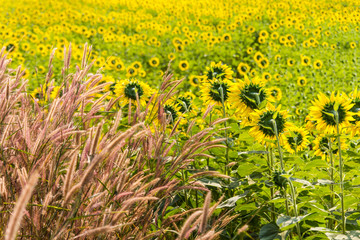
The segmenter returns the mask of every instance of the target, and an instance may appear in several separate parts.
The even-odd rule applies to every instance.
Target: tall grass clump
[[[219,236],[224,225],[223,221],[230,221],[228,214],[213,214],[221,199],[214,206],[209,189],[195,180],[208,174],[215,176],[223,176],[215,171],[198,173],[190,177],[181,177],[186,169],[196,160],[203,157],[212,157],[205,152],[212,148],[221,147],[222,138],[215,138],[215,124],[198,132],[194,132],[185,142],[177,142],[179,132],[177,123],[172,123],[162,106],[176,91],[176,87],[181,81],[171,81],[171,73],[166,74],[158,92],[152,95],[145,106],[141,108],[139,103],[135,108],[113,110],[121,97],[109,100],[106,93],[98,97],[109,83],[101,83],[102,75],[89,73],[93,64],[87,61],[91,48],[85,47],[81,65],[71,71],[71,47],[64,49],[64,64],[61,76],[62,85],[55,95],[52,62],[55,52],[51,55],[47,73],[42,85],[41,95],[35,99],[27,92],[27,81],[22,77],[24,73],[21,68],[9,69],[10,60],[2,49],[0,61],[0,203],[2,215],[0,219],[0,237],[7,239],[86,239],[96,237],[100,239],[213,239]],[[180,207],[177,193],[189,193],[198,195],[197,207],[190,204]]]

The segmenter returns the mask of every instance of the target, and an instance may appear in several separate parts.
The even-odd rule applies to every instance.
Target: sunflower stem
[[[226,161],[224,171],[227,176],[228,173],[229,155],[229,146],[228,142],[227,127],[227,121],[224,121],[225,133],[226,143],[226,151],[225,155]],[[223,111],[223,117],[226,118],[226,110],[224,102],[225,101],[224,96],[224,92],[222,86],[220,86],[218,90],[219,90],[221,98],[222,107]]]
[[[259,109],[260,102],[261,104],[260,99],[260,93],[254,93],[256,100],[257,106]]]
[[[338,111],[335,111],[336,128],[337,132],[338,151],[339,153],[339,164],[340,184],[340,190],[341,210],[341,216],[342,222],[341,220],[342,228],[342,233],[345,234],[346,232],[346,221],[345,217],[344,198],[344,185],[343,180],[344,182],[343,175],[343,161],[341,151],[341,143],[339,125],[339,116]]]
[[[279,154],[280,164],[281,170],[284,171],[284,166],[282,152],[280,144],[279,136],[276,122],[274,119],[272,119],[270,120],[274,128],[274,130],[276,137],[278,150]]]
[[[331,189],[330,198],[330,209],[333,208],[334,204],[334,184],[333,186],[334,180],[334,162],[332,148],[332,142],[330,137],[329,136],[328,143],[329,148],[328,152],[330,160],[330,179],[332,183],[330,185],[330,191]],[[329,229],[332,229],[333,227],[333,220],[331,219],[329,219]]]
[[[290,186],[291,194],[291,196],[292,200],[294,209],[294,214],[297,220],[298,216],[296,200],[296,197],[295,188],[292,183],[289,177],[288,182]],[[301,234],[301,232],[299,222],[296,222],[297,233],[299,237],[300,240],[302,239]]]
[[[272,149],[268,147],[267,148],[267,159],[269,170],[269,175],[272,176],[273,174],[273,164]],[[271,205],[272,210],[271,214],[271,218],[273,222],[276,222],[275,209],[275,205],[273,202]],[[270,189],[271,201],[274,197],[274,187],[271,187]]]

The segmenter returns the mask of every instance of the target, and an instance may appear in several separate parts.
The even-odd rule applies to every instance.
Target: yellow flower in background
[[[189,69],[189,64],[187,60],[183,60],[179,62],[179,67],[181,71],[185,71]]]
[[[268,90],[269,94],[270,93],[268,97],[270,101],[274,102],[279,101],[281,100],[282,96],[282,92],[280,88],[276,87],[270,87]]]
[[[155,57],[154,57],[149,60],[149,64],[150,66],[155,67],[159,66],[160,62],[159,58]]]
[[[297,85],[300,87],[302,87],[306,86],[307,82],[307,81],[306,77],[302,76],[299,76],[301,77],[298,77],[297,81]]]

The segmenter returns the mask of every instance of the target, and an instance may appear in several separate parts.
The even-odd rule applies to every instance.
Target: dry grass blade
[[[177,239],[180,240],[185,239],[185,237],[189,232],[190,229],[191,231],[191,226],[194,221],[201,215],[203,211],[197,211],[190,215],[189,217],[185,222],[181,230]]]
[[[28,182],[25,187],[22,191],[20,196],[17,202],[16,203],[13,213],[9,221],[7,228],[5,232],[5,240],[13,240],[15,239],[23,217],[26,206],[28,202],[29,201],[38,179],[39,175],[36,171],[30,177]]]

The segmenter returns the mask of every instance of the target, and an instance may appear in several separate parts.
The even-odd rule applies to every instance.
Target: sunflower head
[[[332,154],[337,154],[338,152],[338,144],[335,137],[331,137],[327,136],[324,134],[320,134],[315,138],[313,142],[314,144],[314,154],[317,156],[322,157],[322,159],[325,159],[327,155],[328,157],[330,150]],[[347,149],[348,145],[347,147],[346,140],[343,138],[340,139],[341,149]],[[330,147],[330,140],[331,142],[331,150]]]
[[[312,120],[316,121],[316,129],[330,134],[335,133],[337,128],[337,123],[339,126],[339,130],[350,125],[350,121],[355,119],[351,116],[355,115],[349,110],[354,106],[345,94],[341,95],[338,93],[333,92],[329,98],[325,95],[321,93],[318,95],[318,99],[312,102],[313,106],[310,109],[310,116]]]
[[[231,80],[232,78],[233,72],[230,67],[229,68],[226,64],[222,64],[222,62],[217,63],[213,62],[211,62],[210,67],[207,67],[206,70],[205,74],[208,80]]]
[[[239,113],[243,115],[247,115],[256,109],[259,109],[262,104],[266,101],[269,96],[269,92],[264,86],[264,81],[257,77],[251,80],[245,76],[245,80],[233,84],[229,95],[230,101],[233,105],[233,106],[237,108]]]
[[[131,100],[133,104],[137,104],[137,97],[139,100],[141,105],[145,105],[147,103],[146,102],[153,92],[153,89],[150,87],[145,83],[136,79],[127,79],[121,81],[114,86],[114,90],[115,94],[119,96],[123,96],[121,99],[121,105],[123,106],[127,105]]]
[[[349,122],[352,124],[351,125],[351,127],[349,129],[352,137],[357,134],[360,133],[360,92],[358,92],[357,88],[352,92],[350,94],[351,102],[353,105],[349,111],[354,115],[352,116],[354,120]]]
[[[251,115],[253,119],[254,126],[250,129],[249,133],[260,143],[264,143],[268,140],[276,140],[276,132],[280,135],[287,131],[287,129],[293,125],[287,121],[288,116],[287,111],[281,110],[281,104],[276,109],[272,104],[268,103],[266,108],[262,110],[255,110]]]
[[[287,132],[282,135],[283,145],[286,150],[290,153],[294,153],[303,150],[309,143],[308,137],[308,133],[305,129],[298,127],[295,126],[290,128],[288,132]]]
[[[270,93],[269,98],[270,100],[274,102],[276,101],[280,101],[282,97],[282,92],[280,88],[276,87],[272,87],[268,89],[269,93]]]
[[[225,105],[225,107],[228,103],[227,99],[228,101],[230,90],[231,85],[232,87],[232,83],[229,81],[220,81],[216,80],[214,81],[210,81],[204,84],[204,86],[201,91],[201,97],[205,105],[206,104],[214,104],[218,106],[222,106],[223,102]]]
[[[306,86],[307,82],[307,79],[303,76],[299,76],[301,77],[298,77],[297,81],[297,85],[300,87],[302,87]]]

